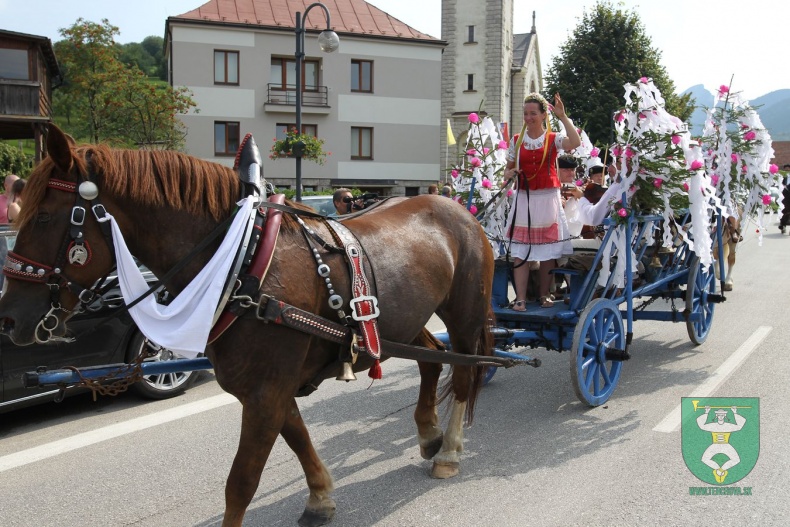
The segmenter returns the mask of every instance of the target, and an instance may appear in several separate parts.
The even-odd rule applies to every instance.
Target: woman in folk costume
[[[524,311],[526,307],[527,288],[529,279],[529,262],[540,262],[539,273],[539,294],[541,307],[553,307],[553,301],[549,293],[551,282],[550,270],[556,266],[556,259],[573,252],[561,199],[560,186],[556,166],[558,150],[570,152],[581,144],[580,135],[567,115],[559,94],[555,94],[554,114],[563,124],[566,134],[552,132],[548,118],[549,103],[541,94],[531,93],[525,99],[523,107],[524,126],[519,134],[513,137],[508,153],[505,174],[506,181],[516,178],[518,192],[508,220],[507,233],[514,262],[514,277],[516,297],[510,308],[516,311]]]

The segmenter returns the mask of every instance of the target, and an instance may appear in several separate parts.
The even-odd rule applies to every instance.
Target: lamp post
[[[304,50],[305,24],[309,12],[312,8],[317,6],[323,9],[328,27],[318,35],[318,41],[320,49],[328,54],[334,51],[339,47],[339,36],[331,29],[330,14],[328,8],[320,2],[314,2],[307,7],[302,18],[302,13],[296,12],[295,24],[296,44],[295,60],[296,76],[296,126],[298,135],[302,133],[302,67],[305,54]],[[301,165],[304,145],[297,144],[292,150],[296,159],[296,189],[295,198],[297,202],[301,202],[302,193],[301,172]]]

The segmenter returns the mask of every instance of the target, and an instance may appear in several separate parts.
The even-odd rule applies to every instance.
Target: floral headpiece
[[[540,93],[534,92],[527,95],[524,100],[524,104],[531,102],[537,102],[540,106],[542,112],[546,112],[551,106],[545,97],[543,97]]]

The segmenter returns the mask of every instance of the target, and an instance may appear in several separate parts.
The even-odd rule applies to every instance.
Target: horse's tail
[[[471,377],[469,381],[469,389],[467,393],[466,423],[470,425],[473,421],[476,400],[483,385],[483,381],[488,367],[482,366],[476,367],[462,366],[471,370]],[[480,356],[493,356],[494,338],[489,328],[495,324],[495,317],[492,306],[489,301],[486,322],[481,331],[474,354]],[[439,390],[437,405],[443,403],[447,398],[451,401],[456,398],[454,368],[457,366],[451,366],[446,380]],[[443,349],[444,345],[433,337],[433,335],[425,330],[432,343],[436,345],[436,349]]]
[[[491,303],[489,301],[486,322],[478,339],[477,347],[475,354],[481,356],[492,356],[494,347],[494,339],[490,329],[495,323],[495,317]],[[483,381],[488,367],[479,366],[474,368],[466,412],[466,420],[469,425],[473,422],[475,404],[480,391],[483,385]]]

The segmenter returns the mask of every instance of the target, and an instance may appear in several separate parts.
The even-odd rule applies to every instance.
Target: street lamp
[[[296,62],[296,127],[298,135],[302,133],[302,67],[305,54],[304,49],[305,23],[309,12],[312,8],[317,6],[323,9],[328,27],[318,35],[318,41],[320,49],[327,53],[335,52],[339,45],[339,36],[331,29],[330,14],[328,8],[320,2],[315,2],[307,7],[302,18],[302,13],[296,11],[296,25],[295,29],[296,39],[296,50],[295,54]],[[302,193],[301,174],[301,165],[304,145],[297,143],[292,150],[296,159],[296,189],[295,198],[297,202],[301,202]]]

